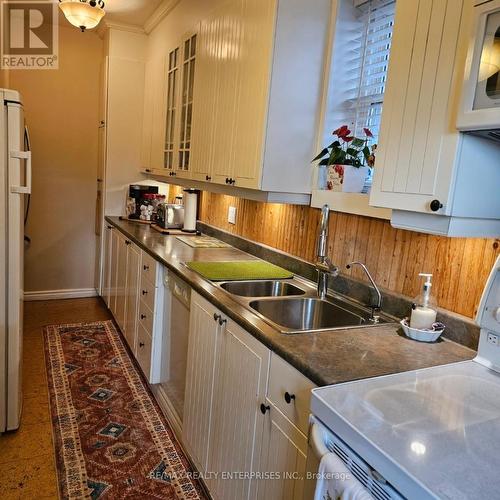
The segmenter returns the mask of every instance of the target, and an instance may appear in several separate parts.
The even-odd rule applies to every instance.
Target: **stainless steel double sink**
[[[383,314],[378,317],[376,323],[372,319],[370,310],[359,304],[339,296],[328,296],[327,300],[322,300],[317,297],[314,284],[297,277],[285,280],[266,280],[213,282],[228,293],[236,300],[279,331],[287,334],[308,333],[332,330],[365,327],[372,327],[392,322],[392,319]]]

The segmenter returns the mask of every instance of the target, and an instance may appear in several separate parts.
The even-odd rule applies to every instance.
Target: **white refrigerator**
[[[31,156],[28,136],[25,126],[22,100],[19,93],[12,90],[0,89],[0,97],[2,104],[0,115],[0,432],[18,429],[22,407],[22,357],[23,313],[23,291],[24,231],[25,206],[27,197],[31,191]]]

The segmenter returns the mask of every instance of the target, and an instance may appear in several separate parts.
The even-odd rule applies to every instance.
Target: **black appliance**
[[[133,198],[135,202],[135,213],[129,215],[129,219],[139,219],[140,215],[140,207],[143,203],[144,195],[149,194],[158,194],[159,190],[158,186],[154,186],[142,185],[135,184],[129,186],[129,198]]]

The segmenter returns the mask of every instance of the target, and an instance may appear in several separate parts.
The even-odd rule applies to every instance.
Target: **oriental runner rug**
[[[96,499],[149,499],[186,500],[206,498],[199,482],[193,478],[193,471],[162,413],[112,321],[51,326],[45,328],[45,349],[58,479],[61,499],[87,498]]]

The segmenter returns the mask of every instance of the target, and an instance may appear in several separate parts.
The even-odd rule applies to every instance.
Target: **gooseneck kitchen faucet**
[[[317,287],[318,297],[323,300],[327,297],[328,281],[329,276],[336,277],[339,271],[337,267],[333,265],[327,255],[328,239],[329,207],[326,203],[322,208],[320,227],[317,245],[317,256],[316,269],[318,273],[318,280]]]
[[[366,265],[358,261],[354,261],[346,265],[346,268],[349,269],[354,265],[359,265],[363,269],[372,285],[372,286],[375,291],[377,295],[377,300],[376,304],[371,305],[371,316],[370,320],[376,323],[379,321],[379,317],[375,313],[380,311],[382,306],[382,297],[381,293],[379,289],[367,268]]]

